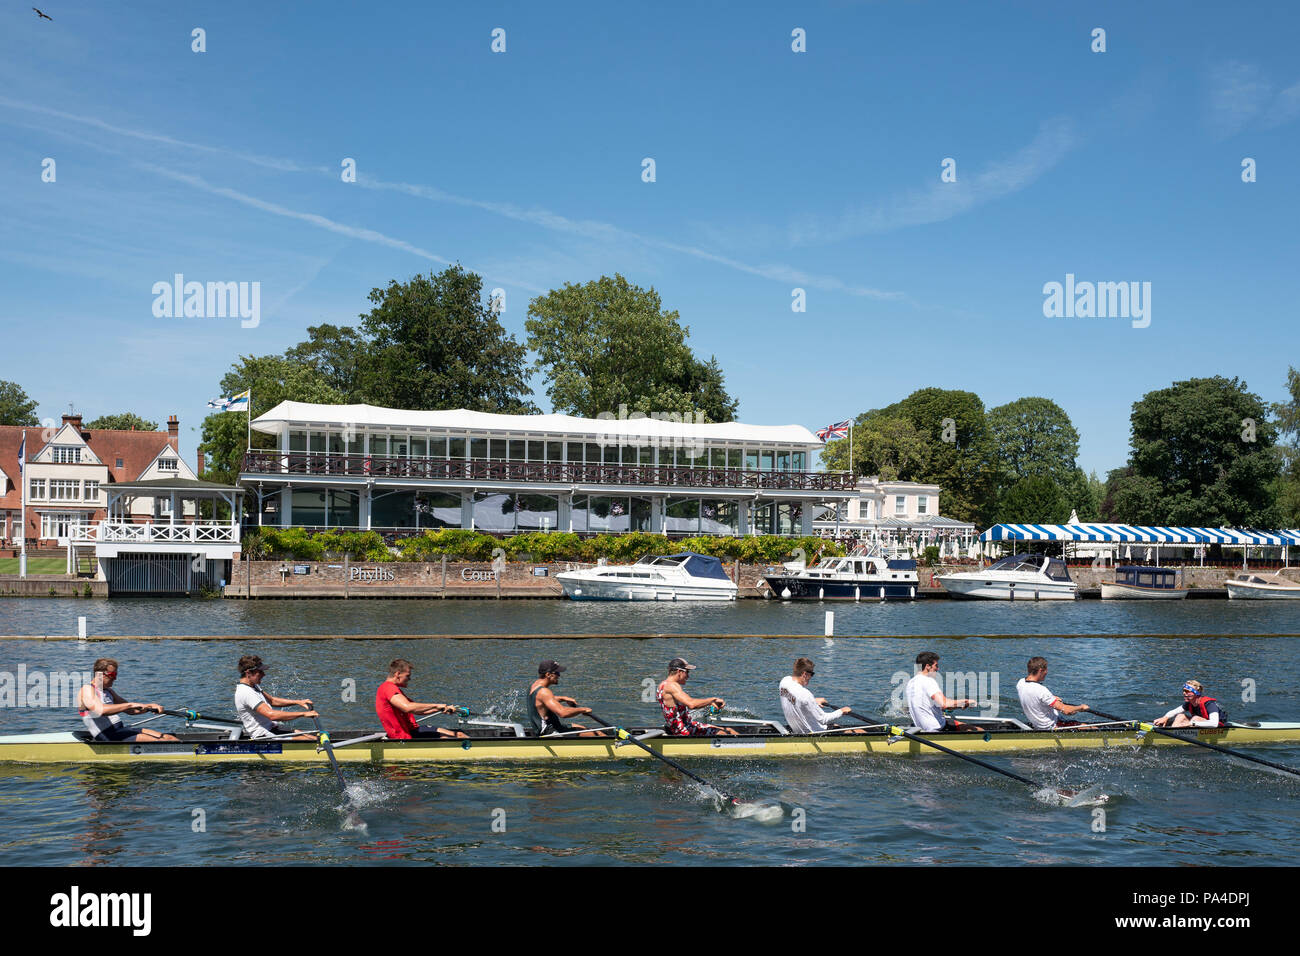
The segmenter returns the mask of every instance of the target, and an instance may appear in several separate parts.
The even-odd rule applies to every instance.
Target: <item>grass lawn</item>
[[[62,574],[66,572],[67,563],[65,557],[29,557],[27,564],[27,570],[29,574]],[[19,558],[0,558],[0,574],[19,574]]]

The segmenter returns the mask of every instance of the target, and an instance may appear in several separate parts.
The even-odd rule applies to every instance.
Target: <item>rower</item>
[[[177,737],[149,729],[136,730],[123,724],[120,714],[135,715],[146,713],[163,714],[164,708],[158,704],[127,701],[112,688],[119,671],[119,664],[115,659],[102,658],[95,661],[92,668],[92,681],[82,686],[78,696],[79,713],[93,740],[107,742],[135,742],[178,741]]]
[[[238,668],[241,676],[235,690],[235,710],[249,738],[263,738],[292,732],[278,722],[304,718],[315,718],[319,716],[310,699],[295,699],[279,698],[266,692],[259,686],[266,672],[261,657],[254,655],[245,655],[239,659]],[[299,740],[314,740],[316,736],[309,734],[300,734],[292,739]],[[294,705],[302,706],[309,709],[299,711],[276,709]]]
[[[801,657],[794,662],[792,673],[781,680],[779,688],[782,709],[789,728],[794,734],[809,734],[822,732],[835,727],[834,721],[848,714],[852,707],[846,706],[834,711],[823,711],[822,707],[827,705],[826,699],[814,696],[807,688],[810,681],[815,674],[815,667],[812,659]],[[864,733],[859,729],[845,730],[850,733]]]
[[[1228,718],[1217,699],[1204,695],[1203,686],[1198,680],[1190,680],[1183,685],[1183,703],[1163,716],[1152,721],[1153,726],[1177,728],[1190,726],[1201,727],[1216,727],[1225,726]]]
[[[582,737],[602,737],[607,735],[600,731],[588,730],[581,724],[565,724],[564,720],[571,717],[592,714],[592,708],[579,706],[574,698],[554,694],[551,688],[560,682],[560,676],[567,668],[553,660],[548,659],[538,663],[538,678],[531,684],[528,694],[528,707],[527,714],[532,731],[540,737],[562,734],[569,734]]]
[[[1063,727],[1078,726],[1081,722],[1072,720],[1062,720],[1057,717],[1057,712],[1067,716],[1090,709],[1087,704],[1072,705],[1066,704],[1048,690],[1043,683],[1048,669],[1048,661],[1040,655],[1029,659],[1027,663],[1027,676],[1019,680],[1016,687],[1022,708],[1031,726],[1037,730],[1051,730]]]
[[[409,660],[399,658],[391,661],[388,678],[377,688],[375,703],[376,712],[389,739],[394,740],[420,737],[467,738],[466,733],[442,727],[421,728],[412,715],[448,714],[457,712],[455,704],[421,703],[410,700],[406,695],[405,691],[413,671],[413,666]]]
[[[656,698],[662,708],[665,719],[664,731],[671,736],[702,736],[737,735],[736,729],[700,723],[691,718],[690,710],[713,706],[722,709],[726,701],[718,697],[695,699],[686,694],[682,686],[689,678],[689,671],[696,668],[683,658],[677,657],[669,661],[667,677],[657,687]]]
[[[912,722],[920,731],[927,732],[975,731],[982,732],[982,728],[962,723],[944,713],[946,709],[955,708],[959,709],[976,706],[978,701],[971,699],[951,699],[946,696],[934,676],[938,671],[939,654],[929,651],[922,651],[914,660],[920,669],[905,687],[905,698]]]

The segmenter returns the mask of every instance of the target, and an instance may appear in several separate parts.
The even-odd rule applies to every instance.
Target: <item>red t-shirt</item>
[[[385,680],[377,690],[375,704],[376,712],[389,739],[411,739],[420,729],[411,714],[394,708],[391,703],[392,696],[405,693],[391,680]]]

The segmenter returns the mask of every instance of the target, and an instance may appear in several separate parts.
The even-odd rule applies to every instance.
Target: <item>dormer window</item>
[[[178,471],[178,459],[172,458],[161,458],[158,462],[158,467],[159,471],[167,471],[174,472]]]
[[[81,460],[81,446],[77,446],[55,445],[52,450],[52,458],[53,462],[58,464],[71,463],[79,463]]]

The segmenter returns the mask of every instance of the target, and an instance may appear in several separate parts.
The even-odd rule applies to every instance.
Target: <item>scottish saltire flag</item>
[[[251,389],[244,392],[228,398],[221,398],[207,402],[209,407],[223,412],[242,411],[247,411],[249,407]]]
[[[846,420],[836,424],[829,425],[817,431],[816,434],[820,441],[825,442],[831,439],[841,439],[847,437],[848,431],[851,424],[851,420]]]

